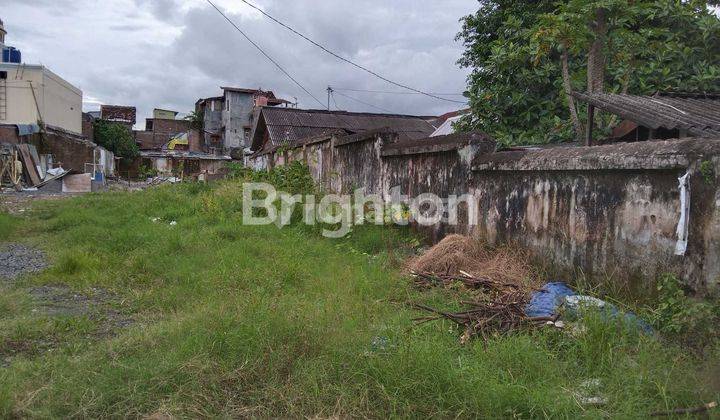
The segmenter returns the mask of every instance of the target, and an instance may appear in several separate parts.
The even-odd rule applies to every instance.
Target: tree
[[[189,113],[184,119],[190,122],[190,127],[195,130],[202,131],[204,123],[204,112],[196,110]]]
[[[709,1],[570,0],[561,2],[532,1],[527,2],[483,0],[479,12],[463,19],[463,28],[458,37],[465,43],[466,51],[459,64],[473,69],[469,79],[469,92],[472,115],[463,122],[464,127],[484,130],[505,144],[534,143],[568,140],[581,134],[583,113],[569,94],[574,90],[596,92],[626,92],[636,94],[651,94],[658,91],[678,90],[687,91],[720,91],[720,19],[708,10]],[[615,122],[613,117],[606,116],[602,127],[606,129]]]
[[[139,156],[139,149],[129,129],[121,124],[101,119],[94,122],[94,142],[115,154],[115,156],[129,159],[133,159]]]

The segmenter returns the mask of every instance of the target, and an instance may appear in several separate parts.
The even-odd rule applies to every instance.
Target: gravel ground
[[[68,193],[51,193],[39,191],[35,192],[23,192],[19,193],[15,192],[6,192],[0,193],[0,211],[4,211],[12,215],[21,216],[32,209],[32,205],[36,202],[41,201],[60,200],[70,198],[80,194]]]
[[[0,278],[14,280],[22,274],[41,271],[47,267],[47,261],[45,255],[42,251],[19,244],[9,243],[11,244],[0,244]]]

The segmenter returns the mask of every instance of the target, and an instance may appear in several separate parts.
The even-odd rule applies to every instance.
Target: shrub
[[[653,322],[658,331],[669,338],[678,340],[693,347],[697,347],[708,344],[713,338],[717,338],[718,334],[715,327],[720,319],[720,313],[717,305],[704,300],[692,298],[684,292],[677,277],[671,274],[665,274],[658,281],[659,302],[653,313]]]

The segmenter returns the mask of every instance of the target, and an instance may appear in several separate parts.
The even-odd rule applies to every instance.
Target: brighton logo
[[[376,194],[367,194],[364,188],[357,189],[351,194],[327,194],[320,197],[311,194],[303,195],[278,191],[273,185],[265,183],[243,183],[243,225],[265,225],[276,224],[279,228],[289,225],[298,209],[302,208],[302,222],[308,225],[322,224],[322,235],[329,238],[341,238],[351,232],[353,226],[368,223],[379,225],[393,224],[406,225],[412,223],[424,226],[431,226],[439,224],[458,225],[461,218],[468,225],[475,225],[477,220],[477,203],[471,194],[451,195],[444,199],[432,193],[425,193],[412,197],[402,194],[400,187],[391,188],[387,197]]]

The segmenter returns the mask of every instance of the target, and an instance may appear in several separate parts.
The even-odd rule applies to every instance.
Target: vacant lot
[[[459,345],[459,331],[447,321],[413,326],[413,301],[452,309],[463,293],[449,290],[417,291],[396,264],[411,241],[406,233],[390,228],[359,228],[346,240],[323,239],[313,229],[241,226],[238,215],[240,194],[236,184],[230,182],[209,187],[191,184],[163,187],[143,192],[94,194],[67,200],[37,203],[21,217],[0,214],[0,242],[20,244],[43,251],[49,268],[0,282],[0,417],[102,417],[106,416],[249,417],[408,417],[574,417],[579,415],[635,417],[659,410],[699,405],[719,398],[717,352],[701,356],[664,339],[621,332],[617,326],[587,321],[585,329],[573,332],[545,330]],[[583,404],[585,397],[601,397],[602,405]]]

